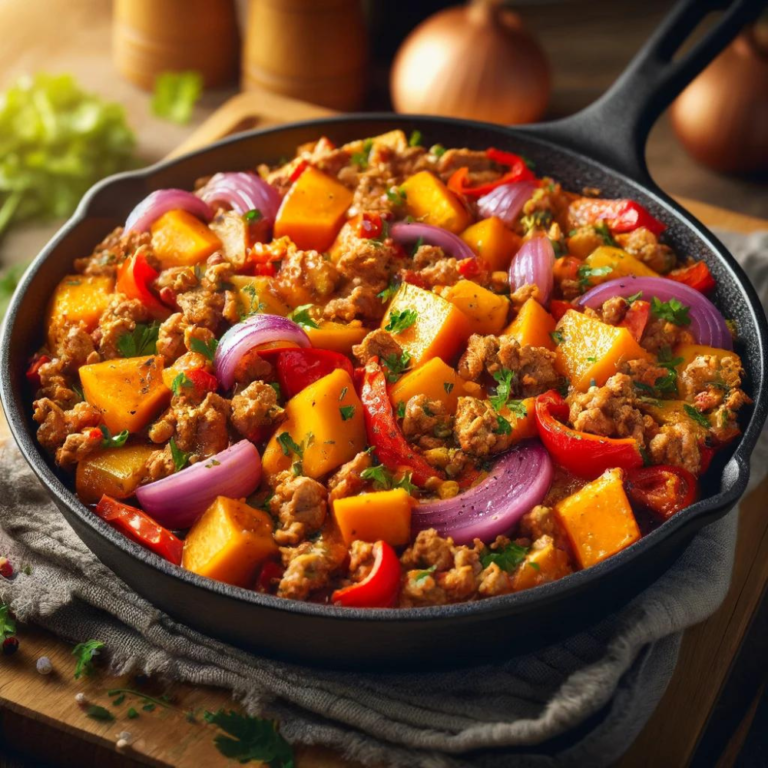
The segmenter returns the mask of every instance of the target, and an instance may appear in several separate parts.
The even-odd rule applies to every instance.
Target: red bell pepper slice
[[[32,360],[26,373],[26,377],[31,386],[35,389],[39,389],[41,386],[41,381],[39,371],[43,365],[51,361],[50,357],[46,355],[41,355]]]
[[[273,560],[268,560],[263,565],[260,570],[255,587],[256,591],[263,593],[274,593],[275,589],[274,582],[280,580],[285,570],[281,564]]]
[[[556,321],[559,321],[568,310],[572,310],[581,311],[579,306],[567,301],[552,299],[549,306],[550,313]]]
[[[668,465],[658,465],[628,470],[625,477],[624,487],[631,502],[638,507],[647,511],[663,521],[695,502],[698,490],[696,477],[684,468]]]
[[[522,157],[513,153],[501,151],[490,147],[486,152],[486,156],[495,163],[508,167],[508,171],[495,181],[475,186],[471,186],[468,180],[469,170],[466,166],[456,170],[449,179],[447,186],[450,190],[459,195],[470,198],[479,198],[501,185],[522,180],[535,180],[535,176],[529,168]]]
[[[305,159],[301,159],[291,174],[289,178],[289,182],[295,182],[303,173],[309,166],[309,162]]]
[[[487,262],[479,258],[467,258],[460,261],[458,265],[458,271],[465,279],[470,280],[474,279],[482,273],[488,271],[488,267]]]
[[[387,390],[386,378],[377,358],[373,357],[364,368],[363,380],[360,396],[363,405],[368,441],[376,450],[376,454],[380,462],[393,473],[404,467],[411,471],[412,482],[422,487],[431,478],[442,476],[417,453],[404,437],[396,420]]]
[[[374,563],[371,571],[367,577],[360,582],[335,591],[332,595],[333,604],[346,607],[369,608],[381,608],[392,607],[398,595],[401,573],[400,562],[393,548],[387,543],[383,541],[377,541],[374,545]]]
[[[116,289],[130,298],[139,300],[153,316],[159,319],[167,319],[172,312],[151,292],[149,285],[160,275],[148,262],[145,255],[142,251],[137,251],[120,266],[117,278]]]
[[[629,199],[612,200],[608,199],[583,199],[577,203],[578,212],[575,218],[582,224],[596,224],[603,220],[612,233],[627,233],[643,226],[657,236],[667,228],[665,224],[654,217],[641,204]]]
[[[619,327],[626,328],[638,343],[641,339],[649,319],[651,306],[649,302],[642,300],[635,300],[628,310],[623,320],[619,323]]]
[[[360,215],[357,225],[357,236],[364,239],[379,239],[383,231],[383,221],[381,215],[375,212],[371,213],[365,212]]]
[[[201,395],[207,392],[215,392],[218,387],[218,381],[216,377],[202,368],[186,370],[185,374],[192,384],[198,394]]]
[[[109,496],[103,495],[95,509],[96,514],[125,536],[176,565],[180,565],[182,556],[183,542],[172,533],[158,524],[140,509],[124,504]]]
[[[353,367],[349,359],[342,353],[320,349],[276,348],[265,350],[259,350],[259,355],[274,364],[282,393],[288,399],[293,397],[311,384],[328,375],[337,369],[344,369],[352,378],[353,374]]]
[[[560,465],[573,474],[588,479],[596,478],[608,469],[615,468],[630,469],[643,466],[643,460],[636,440],[632,438],[618,439],[604,437],[574,430],[562,422],[568,419],[569,411],[568,405],[556,390],[551,390],[535,398],[535,415],[540,438],[554,460]]]
[[[705,262],[700,261],[687,267],[674,270],[668,273],[667,277],[671,279],[684,284],[702,293],[708,293],[716,287],[716,282]]]

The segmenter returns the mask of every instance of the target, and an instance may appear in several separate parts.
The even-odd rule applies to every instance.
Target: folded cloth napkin
[[[113,671],[154,673],[198,685],[211,685],[230,690],[249,712],[276,716],[288,741],[332,746],[348,757],[368,763],[436,768],[523,766],[604,766],[616,761],[639,733],[665,690],[676,662],[682,630],[710,615],[723,600],[729,584],[737,527],[736,511],[701,531],[667,573],[619,612],[587,631],[534,653],[489,666],[443,672],[396,674],[380,670],[367,674],[321,671],[258,657],[206,637],[170,619],[134,593],[88,551],[50,501],[13,446],[8,446],[0,460],[0,552],[7,552],[14,562],[31,564],[31,573],[0,581],[0,599],[10,604],[21,621],[32,621],[73,642],[97,637],[106,643]],[[768,305],[768,232],[746,237],[722,232],[723,238],[750,275]],[[766,475],[768,440],[764,434],[752,462],[752,486]]]

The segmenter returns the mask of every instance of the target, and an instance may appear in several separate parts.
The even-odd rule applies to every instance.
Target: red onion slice
[[[292,342],[301,347],[311,347],[311,341],[302,328],[290,319],[275,315],[265,314],[256,314],[230,328],[220,339],[214,358],[215,373],[223,390],[230,390],[234,383],[237,365],[246,353],[258,345],[274,342]]]
[[[213,212],[208,204],[192,193],[181,189],[163,189],[153,192],[134,208],[125,223],[124,234],[132,231],[143,232],[148,231],[153,223],[164,214],[171,210],[183,209],[208,223],[213,217]]]
[[[524,243],[514,258],[509,268],[510,290],[514,291],[526,285],[536,285],[539,292],[537,299],[543,306],[547,306],[554,286],[554,268],[555,258],[554,249],[548,237],[538,236]]]
[[[390,234],[393,240],[401,245],[412,245],[421,240],[426,244],[439,247],[447,254],[459,260],[463,260],[476,257],[474,253],[466,242],[456,235],[442,228],[420,223],[411,223],[402,222],[391,225]]]
[[[281,197],[278,191],[267,182],[254,173],[244,172],[216,173],[198,193],[201,198],[208,204],[219,203],[228,203],[233,209],[242,216],[252,210],[258,210],[270,223],[274,223],[281,201]]]
[[[689,329],[699,344],[729,350],[733,349],[733,340],[724,317],[711,301],[698,291],[686,285],[667,278],[649,277],[628,277],[608,281],[591,289],[579,298],[577,303],[583,307],[598,308],[608,299],[617,296],[625,297],[632,296],[640,292],[643,299],[648,300],[654,297],[665,303],[674,297],[689,308],[690,325]]]
[[[451,536],[457,544],[470,544],[476,537],[489,544],[499,535],[508,534],[524,515],[543,500],[551,484],[554,470],[551,458],[545,448],[537,440],[522,442],[500,457],[488,477],[476,486],[454,498],[420,504],[415,507],[412,514],[412,529],[414,533],[434,527],[441,536]]]
[[[536,184],[530,181],[519,181],[500,185],[477,201],[478,212],[481,218],[489,218],[496,215],[509,227],[514,226],[524,205],[531,197],[533,193],[537,188]]]
[[[164,527],[174,530],[189,528],[219,495],[239,499],[249,495],[258,487],[261,477],[261,459],[255,446],[247,440],[242,440],[212,457],[207,458],[168,477],[139,487],[136,494],[141,507]]]

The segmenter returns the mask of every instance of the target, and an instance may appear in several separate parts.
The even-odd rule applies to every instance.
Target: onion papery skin
[[[154,191],[138,204],[128,216],[124,229],[124,234],[131,232],[146,232],[150,230],[152,224],[165,213],[172,210],[184,210],[206,222],[210,222],[213,217],[213,211],[205,201],[192,193],[185,190],[171,188]]]
[[[552,460],[543,445],[537,439],[520,443],[499,458],[487,478],[477,485],[453,498],[419,504],[414,508],[412,516],[412,533],[432,528],[436,529],[439,535],[452,537],[456,544],[469,544],[477,537],[485,543],[491,543],[497,536],[508,534],[533,507],[541,503],[550,487],[554,472]]]
[[[135,493],[142,508],[160,524],[171,530],[188,529],[194,523],[218,496],[240,499],[254,493],[261,479],[261,458],[255,446],[247,440],[242,440],[217,454],[207,458],[170,476],[139,487]]]
[[[426,224],[400,222],[391,226],[390,235],[394,241],[401,245],[412,245],[422,240],[424,244],[440,247],[447,254],[459,260],[475,258],[475,254],[466,242],[456,235],[442,228]]]
[[[303,348],[311,346],[310,339],[301,327],[291,320],[282,316],[267,314],[256,314],[233,326],[221,337],[214,358],[215,373],[221,387],[225,391],[231,389],[235,382],[235,376],[238,364],[245,354],[255,347],[272,342],[291,342]]]
[[[548,305],[554,286],[554,271],[555,258],[554,249],[550,240],[544,236],[539,236],[526,241],[514,257],[509,269],[510,285],[511,293],[526,285],[535,285],[538,289],[537,300],[544,306]]]
[[[537,187],[535,183],[527,180],[503,184],[482,197],[477,201],[478,211],[481,218],[488,218],[495,216],[501,219],[507,226],[512,227],[516,224],[518,217],[526,202],[530,199]]]
[[[665,303],[674,297],[689,308],[690,324],[688,328],[695,338],[698,344],[729,350],[733,349],[733,340],[724,317],[714,304],[698,291],[684,284],[667,278],[645,277],[633,277],[629,276],[605,282],[589,290],[578,299],[578,305],[595,309],[601,306],[607,299],[619,296],[624,297],[633,296],[640,292],[643,300],[649,300],[654,297]]]
[[[274,224],[282,199],[280,194],[274,187],[254,173],[242,172],[216,173],[203,188],[198,191],[198,196],[208,204],[221,203],[226,203],[238,214],[243,215],[253,210],[258,210],[270,224]]]

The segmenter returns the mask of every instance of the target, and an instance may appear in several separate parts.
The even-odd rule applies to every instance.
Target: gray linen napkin
[[[0,599],[9,602],[21,621],[32,621],[73,642],[96,637],[106,642],[113,671],[157,673],[176,680],[228,689],[251,712],[279,717],[283,734],[292,742],[329,745],[364,763],[433,768],[524,766],[604,766],[616,761],[639,733],[665,690],[676,662],[682,630],[708,617],[722,601],[729,585],[737,527],[736,512],[701,531],[667,573],[618,613],[559,644],[491,666],[428,674],[356,673],[324,672],[254,656],[206,637],[175,622],[135,594],[88,551],[49,500],[13,445],[7,447],[0,458],[0,552],[32,566],[31,576],[22,573],[9,581],[0,578]],[[746,269],[768,305],[768,232],[746,237],[721,232],[723,239]],[[752,487],[767,474],[768,442],[764,433],[752,462]]]

